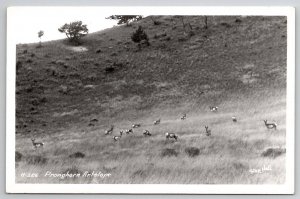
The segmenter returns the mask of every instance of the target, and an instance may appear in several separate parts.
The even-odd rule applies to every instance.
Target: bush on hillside
[[[286,153],[286,149],[284,148],[268,148],[264,151],[263,151],[261,155],[264,157],[270,157],[275,158],[285,153]]]
[[[32,155],[27,157],[26,158],[26,162],[29,164],[34,164],[32,165],[41,164],[45,164],[48,160],[48,159],[39,155]]]
[[[139,26],[137,30],[132,34],[131,38],[133,42],[138,43],[139,47],[140,47],[142,42],[145,42],[148,47],[150,45],[148,36],[144,30],[143,30],[142,26]]]
[[[105,69],[106,74],[107,73],[111,73],[115,71],[115,68],[112,66],[107,66]]]
[[[185,151],[188,155],[190,157],[194,157],[199,155],[200,153],[200,149],[195,147],[187,147],[185,150]]]
[[[162,150],[161,155],[162,157],[169,156],[169,157],[172,156],[176,156],[174,157],[178,156],[179,153],[174,149],[168,148],[166,148]]]
[[[160,25],[161,23],[162,22],[155,20],[151,15],[150,18],[152,21],[154,25]]]
[[[235,21],[235,23],[241,23],[243,21],[240,19],[238,17]]]
[[[85,156],[85,154],[80,152],[77,152],[68,156],[71,158],[84,158]]]

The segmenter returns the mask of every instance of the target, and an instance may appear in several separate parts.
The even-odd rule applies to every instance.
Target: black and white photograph
[[[294,8],[288,7],[156,7],[9,7],[8,11],[7,86],[7,191],[14,193],[133,193],[208,194],[228,193],[233,194],[290,194],[294,192],[294,153],[295,37],[295,17]]]

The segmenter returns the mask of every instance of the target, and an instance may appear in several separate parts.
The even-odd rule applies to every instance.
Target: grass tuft
[[[161,156],[164,157],[169,156],[167,157],[173,156],[177,157],[179,153],[180,152],[178,152],[174,149],[170,148],[166,148],[161,151]]]
[[[200,149],[195,147],[189,147],[185,148],[185,150],[186,154],[187,153],[189,157],[194,157],[199,155],[200,153]]]
[[[77,152],[68,156],[71,158],[84,158],[85,156],[85,154],[80,152]]]

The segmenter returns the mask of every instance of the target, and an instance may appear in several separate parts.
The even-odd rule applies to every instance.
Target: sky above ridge
[[[24,43],[32,43],[39,42],[38,33],[41,30],[45,31],[42,37],[42,41],[47,41],[66,38],[65,34],[59,32],[57,29],[66,23],[69,23],[75,21],[81,21],[86,24],[88,28],[90,33],[102,30],[108,28],[112,27],[118,23],[114,20],[104,19],[114,13],[108,13],[109,9],[95,9],[80,7],[65,8],[63,7],[18,7],[21,9],[14,9],[8,20],[8,25],[14,26],[13,29],[21,32],[15,34],[14,39],[17,44]]]

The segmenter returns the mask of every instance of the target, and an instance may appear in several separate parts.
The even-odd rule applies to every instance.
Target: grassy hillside
[[[149,17],[145,18],[129,27],[121,26],[90,34],[84,38],[81,46],[73,46],[64,40],[45,42],[40,49],[37,44],[25,44],[17,46],[16,117],[16,150],[23,155],[16,163],[16,181],[28,183],[211,183],[283,183],[285,179],[285,159],[283,150],[285,146],[286,66],[286,17],[237,17],[221,16],[208,18],[208,28],[204,29],[204,18],[196,16],[184,17],[184,23],[191,23],[193,34],[184,30],[180,17],[168,16],[155,16],[161,25],[154,25]],[[47,170],[56,173],[94,171],[112,174],[106,178],[79,178],[65,179],[42,177]],[[143,46],[141,50],[131,40],[130,35],[140,25],[144,28],[150,39],[150,46]],[[109,136],[104,135],[105,130],[112,124],[116,127],[112,135],[119,135],[120,130],[129,128],[134,123],[141,123],[142,127],[135,129],[133,134],[124,136],[116,142]],[[278,122],[278,130],[267,130],[263,123],[264,119]],[[251,173],[248,169],[258,169],[269,164],[273,170],[260,174]],[[167,131],[175,133],[180,137],[177,142],[167,141],[164,135]],[[43,149],[34,150],[30,137],[46,143]],[[39,173],[40,178],[23,178],[19,176],[24,172]],[[200,152],[193,157],[189,157],[188,147],[198,148]],[[76,152],[84,153],[84,158],[68,157]],[[210,112],[208,106],[218,106],[220,110],[216,113]],[[213,131],[211,136],[205,136],[205,124]],[[142,132],[146,128],[152,133],[152,137],[144,137]],[[153,121],[159,118],[163,119],[160,125],[153,125]],[[180,121],[180,115],[187,112],[187,120]],[[231,116],[239,118],[237,123],[232,123]],[[107,68],[114,68],[113,72],[107,72]],[[264,153],[270,147],[269,153]]]

